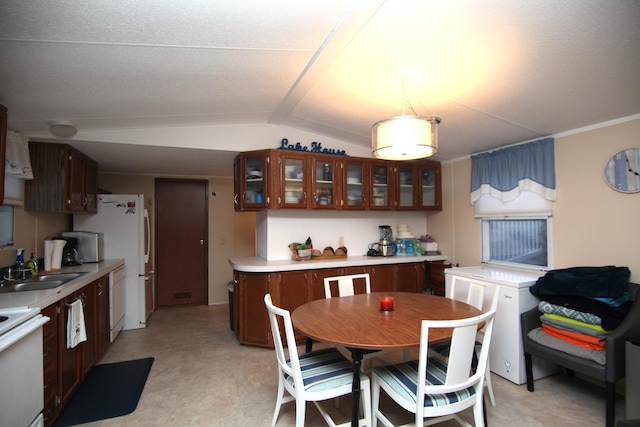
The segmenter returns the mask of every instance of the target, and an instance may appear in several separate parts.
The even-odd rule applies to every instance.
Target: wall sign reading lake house
[[[279,149],[297,151],[324,154],[338,155],[345,156],[347,155],[345,150],[340,150],[328,148],[323,148],[320,142],[312,142],[310,149],[308,146],[304,146],[299,142],[293,144],[289,144],[288,138],[283,138],[280,145]]]

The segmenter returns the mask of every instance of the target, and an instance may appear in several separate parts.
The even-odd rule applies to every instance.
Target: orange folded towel
[[[600,338],[594,337],[579,333],[555,328],[546,324],[542,324],[543,331],[552,336],[582,347],[594,350],[604,350],[606,347],[606,340]]]

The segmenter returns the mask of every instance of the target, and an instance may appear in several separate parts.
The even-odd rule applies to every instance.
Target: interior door
[[[207,181],[199,180],[156,179],[155,185],[156,203],[156,260],[157,308],[187,305],[208,304],[208,254],[207,247],[208,225]]]

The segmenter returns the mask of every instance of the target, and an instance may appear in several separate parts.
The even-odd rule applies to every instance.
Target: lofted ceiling
[[[258,124],[280,125],[370,148],[372,124],[382,119],[414,112],[420,115],[442,117],[439,132],[440,148],[434,159],[444,161],[514,143],[560,133],[640,113],[640,2],[636,0],[482,0],[338,0],[310,1],[288,0],[141,0],[122,2],[107,0],[1,0],[0,7],[0,103],[9,108],[9,127],[35,140],[56,141],[47,131],[49,120],[75,121],[80,132],[67,141],[98,160],[102,171],[160,174],[231,176],[231,160],[243,146],[229,150],[213,138],[206,147],[195,149],[178,140],[169,146],[139,145],[131,135],[126,141],[88,138],[87,134],[114,131],[138,134],[149,128]],[[264,141],[263,148],[274,148],[274,141]]]

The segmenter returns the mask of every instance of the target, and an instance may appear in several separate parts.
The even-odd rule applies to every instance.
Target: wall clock
[[[612,156],[606,164],[604,173],[607,183],[615,190],[625,193],[635,193],[640,192],[640,148],[631,148],[619,152]]]

